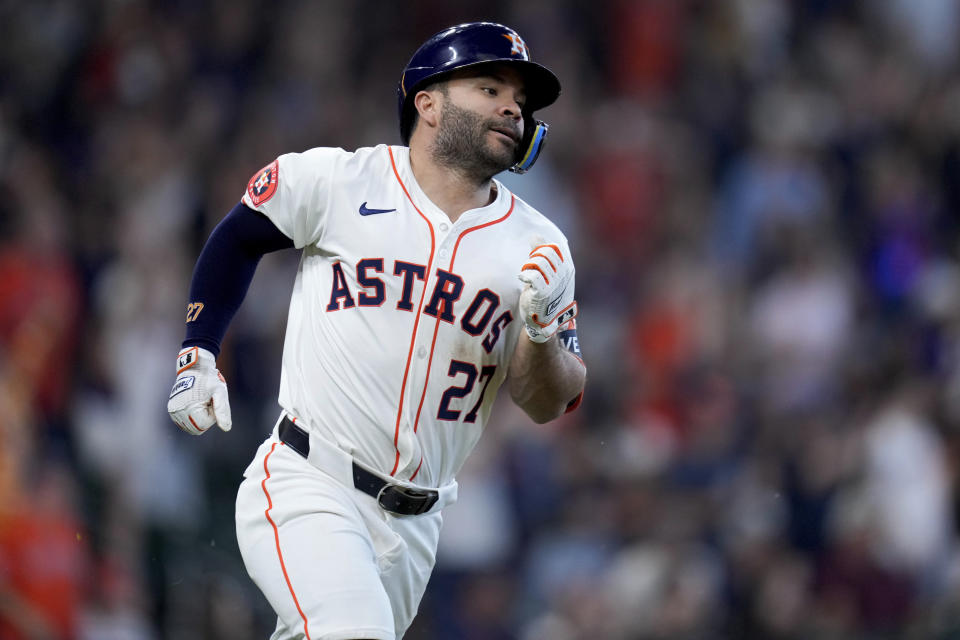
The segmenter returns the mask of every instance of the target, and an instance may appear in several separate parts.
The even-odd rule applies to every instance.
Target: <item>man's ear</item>
[[[440,92],[436,90],[421,90],[414,96],[414,106],[418,113],[419,119],[429,126],[434,127],[438,125],[440,112]]]

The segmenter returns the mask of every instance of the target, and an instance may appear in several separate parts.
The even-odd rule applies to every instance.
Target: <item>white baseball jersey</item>
[[[370,468],[424,486],[441,486],[451,482],[480,436],[524,325],[517,310],[521,284],[517,277],[533,246],[546,243],[558,244],[567,260],[570,254],[565,237],[553,223],[496,181],[497,197],[490,205],[463,213],[455,223],[426,196],[413,177],[407,148],[382,145],[353,152],[319,147],[302,153],[282,155],[252,178],[242,201],[265,215],[303,251],[291,301],[283,356],[279,403],[305,427],[338,446]]]

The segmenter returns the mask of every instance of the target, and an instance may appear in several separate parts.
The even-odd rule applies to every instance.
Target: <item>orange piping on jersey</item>
[[[188,415],[188,418],[190,422],[198,431],[202,431],[192,417],[193,416]]]
[[[272,500],[266,486],[266,482],[271,476],[267,465],[269,458],[273,453],[278,443],[273,443],[270,452],[265,456],[264,463],[264,468],[266,475],[261,484],[264,493],[267,499],[268,506],[264,513],[266,518],[272,526],[274,534],[277,552],[283,575],[297,610],[304,623],[304,632],[307,640],[310,640],[307,618],[301,608],[287,572],[280,546],[278,527],[271,517],[270,512],[272,508]]]
[[[389,475],[393,476],[397,471],[400,459],[399,442],[399,428],[403,411],[403,403],[407,381],[415,343],[417,335],[417,331],[428,283],[432,269],[432,264],[435,248],[435,235],[433,227],[429,220],[415,204],[399,175],[391,149],[388,145],[387,149],[394,174],[404,193],[414,208],[427,224],[430,231],[431,245],[429,260],[426,269],[421,297],[416,314],[406,363],[404,371],[395,426],[394,444],[396,451],[395,464]],[[413,426],[416,433],[416,421]]]
[[[511,215],[514,208],[515,198],[511,192],[511,203],[509,208],[505,215],[498,219],[466,229],[459,235],[453,249],[450,262],[449,270],[452,274],[454,270],[454,265],[459,245],[464,236],[471,232],[499,223],[506,219]],[[438,313],[435,325],[427,367],[427,371],[424,380],[423,390],[417,411],[414,423],[414,432],[417,432],[419,419],[427,390],[430,373],[432,366],[432,362],[440,321],[440,314]]]
[[[420,461],[416,469],[410,478],[411,483],[417,475],[422,466],[423,460],[422,454],[420,460]]]
[[[466,229],[459,235],[454,247],[451,259],[451,266],[450,270],[452,271],[454,262],[460,241],[462,240],[465,235],[476,230],[502,222],[511,215],[515,204],[515,197],[511,192],[511,204],[506,214],[500,218],[489,222]]]

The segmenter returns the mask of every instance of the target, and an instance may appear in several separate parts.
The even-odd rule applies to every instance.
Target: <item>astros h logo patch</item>
[[[518,54],[525,59],[529,59],[529,52],[525,43],[519,35],[515,34],[502,34],[503,36],[511,41],[512,47],[510,51],[511,55]]]
[[[275,159],[274,161],[253,175],[248,183],[247,190],[248,195],[255,206],[263,203],[270,199],[276,191],[278,180],[278,164]]]

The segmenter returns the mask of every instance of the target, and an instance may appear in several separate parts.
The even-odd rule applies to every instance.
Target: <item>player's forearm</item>
[[[265,253],[292,246],[292,241],[284,235],[263,215],[239,203],[212,232],[194,268],[187,311],[187,330],[183,346],[199,346],[218,356],[221,341],[231,320],[245,297],[260,259]]]
[[[561,346],[556,336],[541,344],[534,343],[525,335],[521,335],[511,362],[509,387],[512,399],[519,406],[537,423],[549,422],[563,414],[571,404],[577,401],[584,388],[586,371],[582,361]]]

